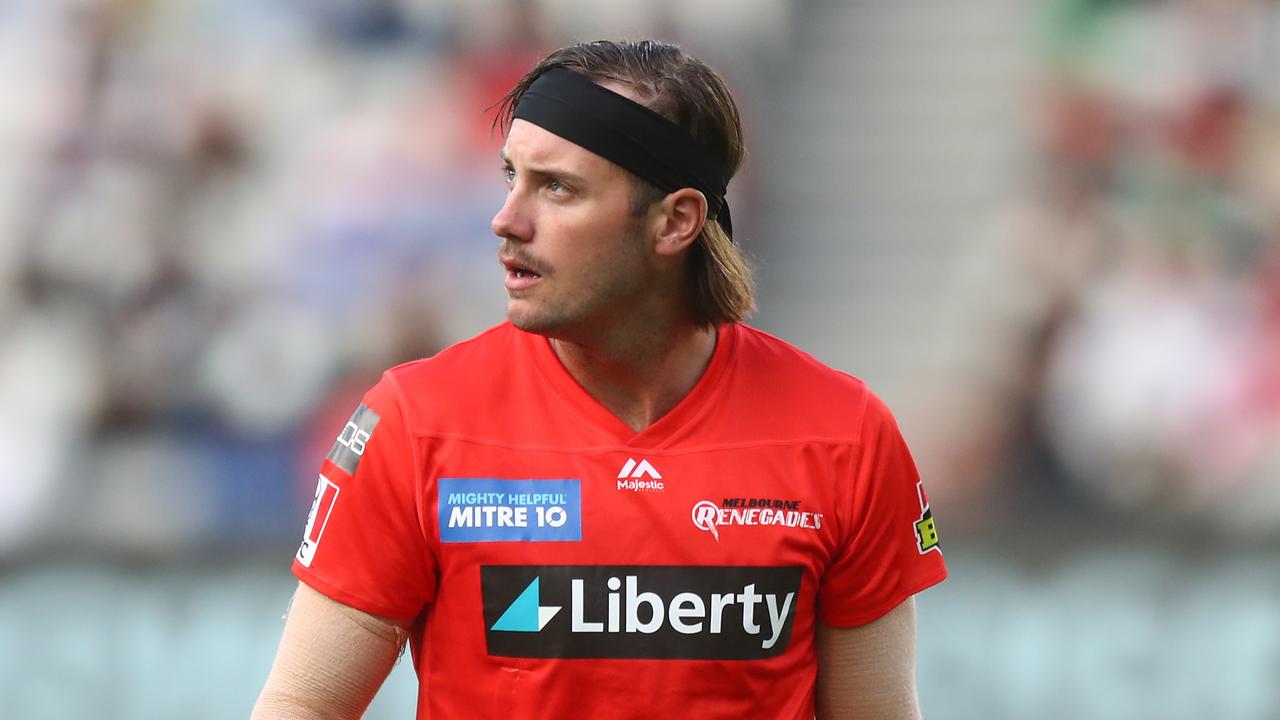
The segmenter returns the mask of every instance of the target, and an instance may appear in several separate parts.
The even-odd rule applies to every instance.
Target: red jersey
[[[636,433],[591,397],[565,370],[546,339],[504,324],[431,358],[395,367],[367,394],[322,465],[317,495],[293,569],[299,579],[331,598],[372,614],[415,619],[410,650],[420,680],[418,718],[555,718],[748,717],[811,720],[814,711],[815,623],[849,626],[869,623],[946,575],[930,511],[910,454],[889,411],[859,380],[826,367],[783,342],[743,325],[721,326],[713,358],[695,387],[674,409],[649,427]]]

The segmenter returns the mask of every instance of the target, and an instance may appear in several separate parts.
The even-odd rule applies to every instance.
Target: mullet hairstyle
[[[494,126],[505,135],[511,126],[515,109],[523,95],[542,73],[559,67],[584,76],[596,83],[611,81],[632,87],[647,107],[670,120],[727,162],[730,178],[738,171],[745,151],[739,111],[723,79],[707,65],[685,53],[674,44],[645,40],[633,42],[595,41],[565,47],[548,55],[499,101]],[[708,217],[686,258],[690,312],[695,323],[703,327],[742,321],[755,307],[755,290],[751,267],[739,247],[730,238],[716,219]],[[668,194],[629,172],[634,181],[631,210],[638,217]]]

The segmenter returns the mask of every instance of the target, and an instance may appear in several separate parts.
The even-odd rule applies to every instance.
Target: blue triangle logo
[[[490,629],[497,631],[520,632],[539,632],[558,611],[560,607],[540,607],[540,577],[535,577],[532,581],[502,614]]]

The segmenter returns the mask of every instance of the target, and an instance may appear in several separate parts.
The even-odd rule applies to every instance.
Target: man
[[[563,48],[542,61],[504,100],[500,119],[507,134],[502,154],[509,195],[492,223],[506,275],[508,322],[432,358],[393,368],[367,395],[327,456],[294,571],[300,580],[276,661],[253,717],[346,718],[361,714],[407,640],[420,681],[419,718],[854,718],[916,718],[913,594],[946,577],[931,514],[910,455],[886,407],[859,382],[740,322],[753,305],[749,272],[732,240],[725,188],[744,150],[736,107],[721,79],[708,67],[667,44],[598,42]]]

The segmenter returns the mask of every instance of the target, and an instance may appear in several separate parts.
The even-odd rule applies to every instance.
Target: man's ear
[[[706,198],[700,191],[690,188],[682,188],[669,194],[658,203],[655,208],[657,230],[655,238],[655,251],[661,255],[673,256],[679,254],[696,240],[706,221],[708,206]]]

